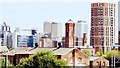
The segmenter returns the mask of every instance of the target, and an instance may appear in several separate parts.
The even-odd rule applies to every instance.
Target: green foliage
[[[0,68],[5,68],[6,63],[5,60],[6,62],[5,58],[5,57],[1,58],[0,59]],[[10,64],[9,60],[8,62],[8,66],[12,66],[11,67],[13,66],[13,64]],[[10,68],[10,67],[9,67],[9,68]]]
[[[106,55],[102,56],[107,59],[112,59],[110,58],[114,55],[117,59],[120,59],[120,52],[117,50],[114,50],[107,52]]]
[[[89,50],[82,50],[82,52],[89,56],[91,56],[91,51]]]
[[[0,58],[0,68],[6,67],[5,66],[5,58]]]
[[[98,56],[102,56],[103,54],[101,49],[95,54]]]
[[[56,56],[55,57],[51,51],[41,51],[36,54],[28,58],[25,58],[21,59],[19,64],[17,65],[22,67],[25,68],[32,68],[30,67],[35,68],[57,68],[55,67],[60,68],[62,68],[67,67],[67,63],[66,65],[65,62],[61,60],[58,60]]]
[[[106,53],[106,54],[102,56],[104,58],[108,60],[109,60],[109,64],[110,66],[112,62],[111,58],[112,59],[114,54],[115,58],[115,62],[117,62],[119,59],[120,61],[120,52],[117,50],[113,50]]]
[[[11,48],[9,49],[10,51],[14,49],[15,48]]]

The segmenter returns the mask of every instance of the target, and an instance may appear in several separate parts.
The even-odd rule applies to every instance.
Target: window
[[[105,66],[105,62],[103,62],[103,66]]]
[[[98,60],[96,65],[99,66],[99,63]]]

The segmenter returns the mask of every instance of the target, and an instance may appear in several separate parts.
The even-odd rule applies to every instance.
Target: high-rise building
[[[86,33],[87,33],[87,26],[86,21],[82,21],[80,20],[76,23],[75,24],[75,35],[76,37],[80,37],[83,38],[83,34]]]
[[[118,3],[118,42],[119,48],[118,48],[120,52],[120,0]]]
[[[90,41],[90,45],[92,45],[94,47],[95,51],[95,53],[99,51],[101,49],[103,53],[107,53],[106,52],[111,50],[111,46],[114,45],[115,41],[115,4],[111,3],[92,3],[91,6],[91,28]]]
[[[74,33],[75,23],[70,19],[65,25],[66,29],[65,34],[65,47],[74,47]]]
[[[85,46],[87,44],[87,40],[86,36],[87,32],[88,28],[87,30],[87,25],[86,21],[79,20],[76,24],[75,22],[75,46]]]
[[[51,38],[54,40],[60,40],[60,39],[62,36],[62,24],[61,23],[51,22],[52,23],[48,22],[44,22],[44,30],[42,30],[46,33],[51,33]]]
[[[1,45],[3,46],[7,46],[8,44],[12,42],[10,34],[11,33],[10,28],[5,22],[1,25],[0,37],[1,39]],[[8,34],[9,34],[9,35],[8,36]],[[10,45],[11,45],[12,44],[10,44]]]

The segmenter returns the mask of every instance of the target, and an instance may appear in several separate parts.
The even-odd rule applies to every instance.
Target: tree
[[[112,60],[111,59],[113,58],[113,54],[115,58],[115,62],[119,60],[120,60],[120,52],[117,50],[113,50],[106,53],[106,54],[101,57],[103,57],[107,59],[108,61],[109,59],[109,64],[111,65]]]
[[[89,56],[91,56],[91,54],[90,50],[82,50],[82,52]]]
[[[36,54],[28,58],[25,58],[21,59],[19,64],[17,65],[20,66],[24,68],[32,68],[30,67],[35,68],[62,68],[67,67],[67,63],[66,65],[65,62],[61,60],[58,60],[56,56],[54,55],[53,54],[51,51],[41,51]]]
[[[120,59],[120,52],[117,50],[113,50],[108,52],[107,52],[105,56],[104,57],[104,58],[108,59],[112,59],[110,58],[114,55],[117,59]]]
[[[101,49],[95,54],[98,56],[102,56],[103,54]]]
[[[12,68],[13,66],[14,65],[10,63],[8,59],[8,65],[6,64],[6,60],[5,57],[0,57],[0,68],[5,68],[7,67],[5,66],[9,66],[9,68]]]
[[[5,58],[0,58],[0,68],[6,67],[5,66]]]

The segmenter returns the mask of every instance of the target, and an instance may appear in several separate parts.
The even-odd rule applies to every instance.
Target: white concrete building
[[[1,45],[3,46],[7,46],[9,42],[10,43],[11,41],[10,36],[11,30],[10,32],[10,27],[4,22],[1,26],[0,36],[1,40]],[[8,35],[9,35],[9,36],[8,37]],[[8,38],[9,38],[9,39],[8,40]],[[10,45],[11,45],[12,44],[10,44]]]
[[[36,43],[39,45],[39,34],[32,35],[32,29],[21,29],[17,28],[12,34],[12,41],[13,39],[12,43],[13,41],[12,46],[13,48],[22,47],[34,47]],[[27,34],[24,34],[25,33]]]

